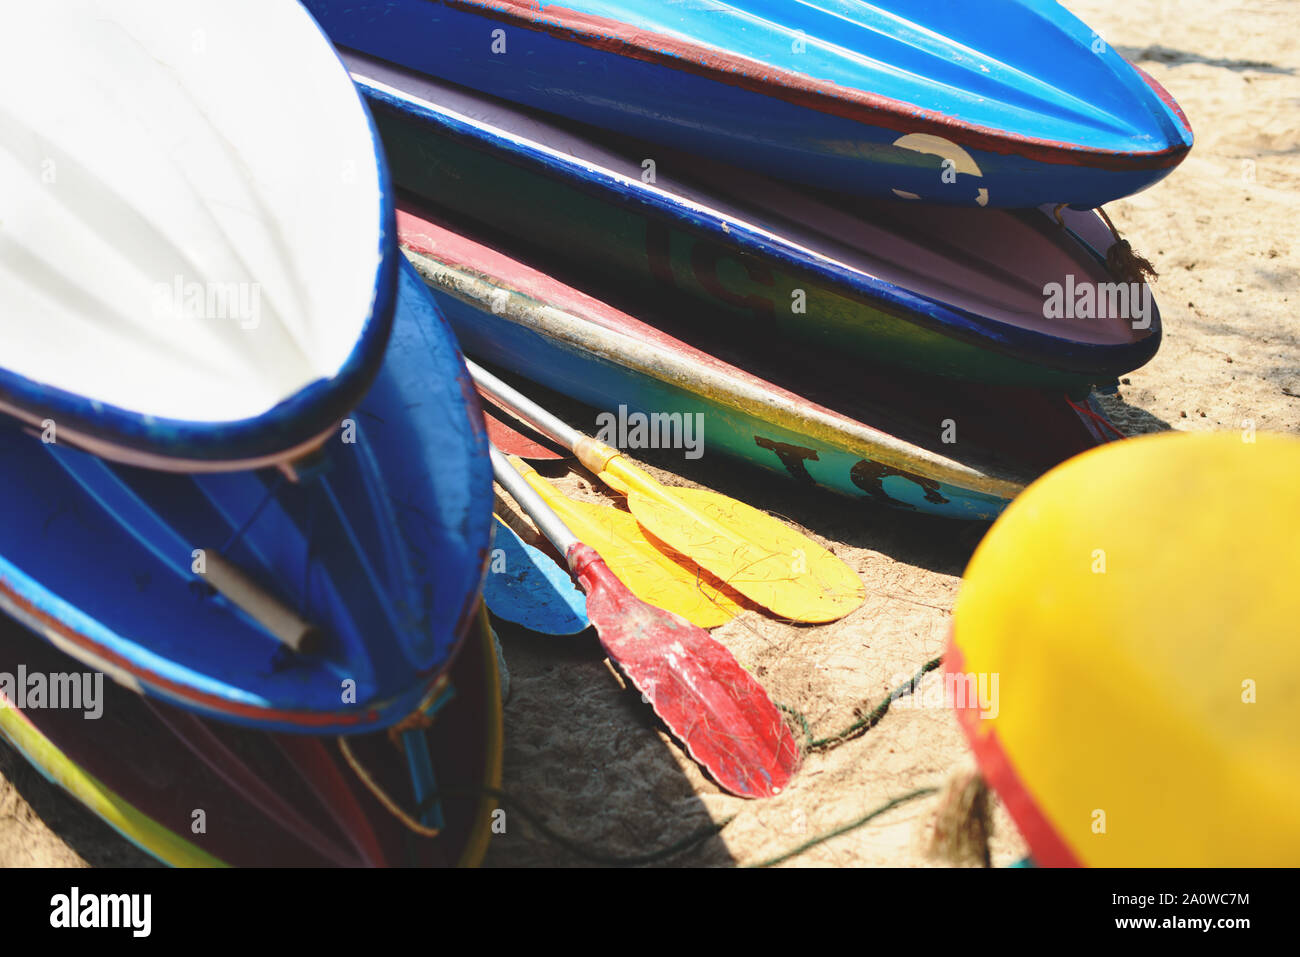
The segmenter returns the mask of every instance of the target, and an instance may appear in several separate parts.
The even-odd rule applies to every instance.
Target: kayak
[[[13,504],[0,528],[0,607],[64,651],[131,688],[210,717],[284,732],[353,733],[390,724],[410,713],[436,682],[472,621],[491,542],[492,483],[481,410],[453,336],[417,274],[402,264],[394,327],[384,364],[365,400],[310,462],[297,466],[291,479],[278,470],[186,474],[142,469],[110,462],[0,423],[0,499]]]
[[[999,519],[971,558],[957,599],[945,662],[947,706],[954,707],[987,782],[997,790],[1040,866],[1204,868],[1294,866],[1300,859],[1300,821],[1295,812],[1300,786],[1300,646],[1294,638],[1300,611],[1300,558],[1292,534],[1300,518],[1295,476],[1300,467],[1300,439],[1245,430],[1208,434],[1168,432],[1117,443],[1070,460],[1035,483]]]
[[[1168,174],[1190,150],[1193,135],[1187,120],[1168,92],[1053,0],[987,0],[975,17],[964,4],[902,0],[873,4],[849,0],[804,4],[784,0],[651,4],[629,0],[305,0],[335,44],[576,122],[647,139],[784,179],[843,192],[957,205],[1017,208],[1056,202],[1091,208],[1144,189]]]
[[[483,790],[499,788],[503,744],[501,707],[492,637],[482,617],[448,674],[448,699],[422,734],[444,791],[442,832],[433,838],[412,834],[380,804],[350,768],[335,741],[307,736],[283,737],[211,722],[134,694],[108,681],[95,698],[95,718],[80,710],[42,705],[18,708],[16,697],[30,694],[0,687],[0,734],[43,774],[141,849],[170,866],[302,866],[475,865],[485,852],[495,801]],[[0,619],[0,673],[32,683],[31,674],[81,679],[78,662],[54,650],[7,619]],[[412,804],[412,788],[401,753],[381,734],[350,739],[351,754],[398,804]]]
[[[1113,427],[1091,406],[1040,391],[975,385],[899,373],[725,331],[698,314],[621,299],[610,284],[576,286],[540,270],[514,251],[504,252],[433,219],[430,214],[402,200],[397,211],[398,236],[404,252],[430,286],[467,354],[601,410],[599,440],[625,448],[678,448],[687,458],[719,452],[811,486],[870,501],[954,517],[990,520],[1035,477],[1070,456],[1105,441]]]
[[[919,371],[996,384],[1071,390],[1079,396],[1140,366],[1154,355],[1160,340],[1160,316],[1148,284],[1111,272],[1106,260],[1117,239],[1096,212],[1067,209],[971,210],[858,199],[796,189],[735,167],[575,132],[543,117],[344,50],[345,61],[373,110],[398,186],[440,210],[527,245],[557,263],[580,260],[644,297],[670,294],[748,328],[750,335],[774,336]]]
[[[5,116],[0,180],[10,185],[3,214],[4,254],[0,258],[0,410],[54,441],[138,466],[187,471],[255,468],[301,457],[328,439],[377,373],[391,324],[398,258],[392,242],[391,195],[373,124],[331,47],[311,18],[292,0],[176,0],[161,11],[122,0],[54,0],[10,9],[0,41],[0,111]],[[231,62],[259,63],[259,70],[230,70]]]

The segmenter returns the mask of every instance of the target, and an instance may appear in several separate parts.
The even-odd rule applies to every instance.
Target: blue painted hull
[[[669,288],[706,305],[712,314],[759,324],[763,334],[781,334],[824,348],[937,374],[992,383],[1059,389],[1081,394],[1145,364],[1156,352],[1162,335],[1158,307],[1142,332],[1118,315],[1093,323],[1043,323],[1042,287],[1071,273],[1081,284],[1114,282],[1104,263],[1112,236],[1095,213],[1063,210],[1064,231],[1048,211],[978,211],[858,201],[859,206],[798,193],[789,214],[774,215],[757,203],[738,205],[716,184],[719,179],[748,194],[772,189],[772,181],[713,166],[706,176],[697,157],[662,156],[657,182],[644,182],[636,155],[581,137],[565,137],[533,115],[498,108],[407,71],[347,51],[343,55],[381,130],[396,184],[446,211],[619,280],[646,298]],[[864,256],[836,244],[839,239],[865,229],[873,235]],[[841,221],[827,226],[818,218],[838,202]],[[790,306],[796,294],[808,297],[801,314]]]
[[[564,5],[530,0],[305,0],[334,43],[533,108],[787,179],[843,192],[957,205],[1022,207],[1061,202],[1088,209],[1144,189],[1168,174],[1192,146],[1191,128],[1170,96],[1053,0],[988,0],[975,17],[967,5],[904,0],[878,5],[841,0],[815,5],[753,0],[740,4],[650,4],[619,0],[568,0]]]
[[[184,475],[119,466],[58,444],[48,445],[10,425],[0,427],[0,499],[9,507],[0,528],[0,606],[65,651],[133,688],[212,717],[273,730],[350,734],[390,724],[411,712],[450,662],[473,617],[490,542],[491,482],[481,411],[451,332],[418,277],[403,263],[399,271],[395,322],[382,369],[365,399],[321,450],[320,458],[293,483],[272,470]],[[321,647],[314,654],[296,654],[196,576],[197,550],[215,550],[283,604],[320,629]]]

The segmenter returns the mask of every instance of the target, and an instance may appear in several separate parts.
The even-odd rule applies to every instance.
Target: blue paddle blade
[[[576,635],[589,627],[585,596],[574,584],[568,572],[540,550],[526,543],[497,517],[492,556],[483,591],[489,610],[498,617],[542,634],[555,635]]]

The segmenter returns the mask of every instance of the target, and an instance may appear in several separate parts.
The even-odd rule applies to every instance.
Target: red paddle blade
[[[565,453],[547,439],[524,424],[499,407],[495,399],[480,390],[485,421],[489,437],[493,445],[504,453],[528,460],[555,460],[564,457]]]
[[[745,798],[765,797],[780,793],[797,769],[801,760],[798,747],[781,714],[760,684],[740,666],[730,652],[701,628],[639,600],[619,581],[593,549],[580,543],[569,548],[568,562],[587,595],[587,612],[609,657],[618,665],[690,754],[725,790]]]

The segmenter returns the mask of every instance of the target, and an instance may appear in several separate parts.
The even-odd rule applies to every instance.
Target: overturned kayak
[[[995,524],[970,560],[955,607],[943,687],[989,784],[996,789],[1041,866],[1158,867],[1293,867],[1300,859],[1300,821],[1295,812],[1300,786],[1300,646],[1295,639],[1300,610],[1300,558],[1292,532],[1300,521],[1300,439],[1246,430],[1211,434],[1158,433],[1090,452],[1059,466],[1027,490]]]
[[[521,242],[551,259],[584,262],[615,277],[629,291],[648,297],[669,293],[746,323],[754,336],[780,336],[884,364],[996,384],[1065,389],[1083,395],[1092,384],[1107,383],[1151,359],[1160,341],[1160,318],[1148,284],[1111,272],[1106,257],[1117,239],[1095,212],[966,210],[815,194],[696,157],[657,151],[650,170],[633,143],[612,144],[556,125],[543,117],[347,51],[344,59],[371,106],[399,186],[436,206]]]
[[[59,443],[44,443],[9,422],[0,426],[0,498],[11,505],[0,528],[0,611],[7,611],[62,650],[129,687],[214,718],[281,731],[351,733],[392,724],[414,710],[444,670],[471,621],[490,548],[492,489],[481,411],[454,339],[419,277],[402,264],[396,319],[384,366],[364,401],[316,456],[289,478],[280,470],[179,474],[114,464]]]
[[[526,259],[502,252],[435,221],[419,208],[402,204],[397,217],[401,247],[433,290],[466,352],[601,410],[598,439],[635,453],[639,448],[674,448],[691,459],[720,452],[814,486],[858,498],[952,517],[991,519],[1035,476],[1065,459],[1105,440],[1112,427],[1090,407],[1039,391],[973,385],[888,372],[727,331],[691,312],[653,311],[646,303],[617,304],[609,285],[597,296],[533,267]]]
[[[397,269],[386,171],[368,114],[324,35],[296,2],[179,0],[160,10],[117,0],[53,0],[9,10],[0,42],[0,180],[6,183],[0,275],[0,407],[46,437],[130,464],[186,471],[252,468],[300,457],[325,440],[363,393],[379,367],[391,322]],[[231,70],[235,61],[260,63],[263,70]]]
[[[94,676],[8,619],[0,618],[0,736],[18,750],[35,768],[142,850],[171,866],[436,866],[477,864],[486,849],[494,800],[484,791],[500,786],[503,734],[497,667],[490,631],[482,618],[452,666],[427,728],[418,733],[437,784],[444,793],[436,808],[442,820],[436,836],[412,832],[384,807],[350,765],[355,762],[397,807],[416,815],[416,787],[401,751],[393,748],[386,734],[349,739],[346,755],[336,741],[308,736],[279,736],[211,722],[131,693],[109,681],[95,689]],[[72,688],[79,693],[77,701],[57,697]]]
[[[446,0],[305,0],[335,44],[567,119],[689,151],[783,179],[850,193],[966,206],[1025,207],[1061,202],[1088,209],[1141,190],[1162,178],[1183,159],[1192,144],[1191,126],[1168,93],[1053,0],[989,0],[974,16],[966,5],[897,0],[879,5],[843,0],[811,5],[778,0],[653,4],[616,0]]]

